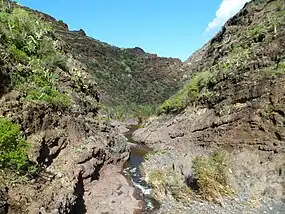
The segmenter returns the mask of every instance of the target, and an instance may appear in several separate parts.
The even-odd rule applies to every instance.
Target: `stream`
[[[133,132],[139,128],[139,125],[133,125],[128,127],[129,131],[123,134],[125,135],[125,136],[131,144],[131,148],[130,157],[128,161],[124,164],[123,168],[123,172],[125,176],[134,186],[138,191],[138,195],[135,196],[140,200],[144,201],[145,205],[142,210],[142,213],[152,213],[160,207],[159,203],[154,199],[151,196],[151,188],[149,184],[144,180],[143,179],[140,168],[141,163],[144,161],[144,157],[145,157],[147,153],[151,151],[151,149],[142,144],[140,144],[133,140],[132,136]]]

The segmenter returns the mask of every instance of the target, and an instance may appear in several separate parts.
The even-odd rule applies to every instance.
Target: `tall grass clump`
[[[229,185],[229,179],[227,174],[228,170],[228,160],[225,152],[214,152],[211,156],[207,157],[206,156],[196,157],[193,161],[193,167],[194,177],[197,181],[198,193],[202,198],[211,201],[216,201],[223,196],[227,195],[231,195],[233,193]]]

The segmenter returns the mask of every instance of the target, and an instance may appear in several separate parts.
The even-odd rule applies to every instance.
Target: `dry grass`
[[[228,158],[225,152],[214,152],[211,156],[207,157],[203,156],[204,157],[196,157],[193,161],[193,166],[194,176],[197,182],[198,193],[203,199],[217,202],[217,200],[223,196],[230,195],[234,194],[229,185],[229,180],[227,175],[228,169],[228,165],[229,163]]]
[[[174,198],[177,201],[184,203],[189,203],[193,197],[193,193],[191,189],[188,187],[179,174],[169,169],[152,169],[148,174],[146,180],[152,187],[153,191],[153,197],[159,200],[163,200],[165,197],[170,196]]]

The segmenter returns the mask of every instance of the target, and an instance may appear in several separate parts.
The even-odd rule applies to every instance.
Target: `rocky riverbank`
[[[284,213],[285,193],[285,131],[284,127],[285,121],[284,77],[285,47],[285,6],[283,1],[275,0],[256,0],[246,4],[242,10],[228,21],[219,33],[185,63],[185,68],[192,76],[180,91],[162,104],[157,112],[159,116],[151,118],[146,126],[134,133],[134,139],[154,149],[155,153],[149,156],[143,166],[145,174],[145,179],[151,183],[156,192],[155,196],[162,204],[160,213],[271,213]]]
[[[130,184],[126,178],[122,173],[122,166],[110,165],[102,168],[100,172],[100,179],[96,183],[87,185],[86,190],[84,197],[85,202],[86,206],[86,213],[89,214],[114,213],[122,214],[133,213],[140,213],[139,211],[141,210],[143,205],[143,201],[138,200],[135,196],[135,188]]]
[[[228,150],[229,158],[229,164],[226,168],[226,172],[229,179],[229,184],[233,190],[233,194],[225,197],[219,197],[218,201],[211,201],[205,200],[199,196],[199,192],[197,188],[193,172],[193,160],[197,157],[204,156],[206,157],[215,151],[224,149],[219,147],[211,148],[203,148],[189,144],[189,141],[182,138],[175,140],[164,142],[157,141],[157,136],[162,137],[163,133],[167,129],[165,125],[158,130],[152,129],[151,133],[145,130],[138,130],[135,134],[137,140],[141,139],[141,142],[147,142],[150,147],[155,150],[152,154],[148,155],[146,160],[142,165],[145,180],[153,184],[152,188],[157,189],[155,197],[161,204],[159,211],[156,213],[192,213],[207,214],[218,213],[216,214],[240,213],[261,214],[259,213],[281,214],[285,211],[284,190],[284,165],[285,161],[284,157],[284,153],[276,154],[256,151],[248,148],[233,150]],[[149,135],[150,137],[145,138],[140,135],[140,132]],[[162,183],[164,187],[160,190],[159,188]]]

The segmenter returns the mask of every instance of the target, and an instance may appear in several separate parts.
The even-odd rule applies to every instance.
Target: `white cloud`
[[[207,33],[211,31],[215,30],[220,27],[230,18],[234,15],[243,7],[245,3],[251,1],[249,0],[222,0],[222,2],[219,8],[216,12],[216,17],[209,23],[207,27],[206,32]]]

